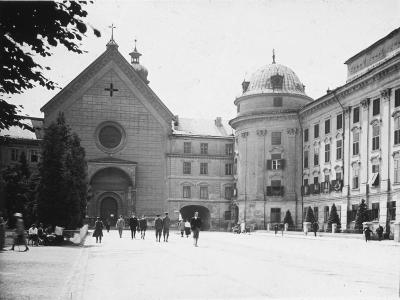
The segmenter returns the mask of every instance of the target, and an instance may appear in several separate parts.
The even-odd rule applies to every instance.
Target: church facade
[[[238,114],[227,123],[219,117],[212,120],[198,120],[182,118],[173,114],[150,88],[146,68],[140,64],[140,54],[135,47],[129,62],[122,56],[115,41],[111,39],[105,52],[83,71],[41,109],[44,114],[44,126],[55,120],[59,112],[63,112],[67,123],[79,136],[86,151],[90,189],[93,196],[87,207],[88,217],[115,218],[119,215],[127,216],[133,213],[150,217],[165,211],[174,219],[191,217],[196,210],[205,221],[205,229],[226,229],[233,223],[244,221],[260,228],[283,222],[284,214],[289,211],[297,228],[301,228],[307,207],[312,208],[321,228],[325,230],[332,205],[338,208],[342,229],[354,228],[355,213],[362,198],[367,202],[372,222],[385,226],[400,220],[399,200],[400,190],[400,29],[397,29],[346,61],[348,76],[346,83],[315,100],[306,95],[304,86],[293,70],[275,61],[256,70],[249,80],[242,83],[242,94],[234,100]],[[1,154],[5,157],[14,150],[3,147]]]

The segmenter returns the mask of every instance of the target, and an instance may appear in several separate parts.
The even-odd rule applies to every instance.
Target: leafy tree
[[[368,209],[367,204],[366,204],[364,199],[362,199],[357,210],[355,222],[355,229],[361,231],[362,231],[363,227],[363,222],[365,222],[369,221]]]
[[[74,229],[82,225],[83,218],[86,210],[86,196],[87,192],[85,150],[80,146],[80,141],[77,135],[72,133],[70,129],[66,124],[63,114],[60,113],[56,122],[49,125],[45,130],[45,134],[43,139],[42,160],[40,168],[41,179],[38,190],[38,206],[39,220],[47,224],[56,225]]]
[[[52,55],[51,50],[61,44],[71,51],[79,54],[85,52],[80,49],[82,39],[86,36],[87,26],[84,21],[87,16],[87,12],[83,7],[87,5],[87,1],[64,1],[60,2],[40,1],[31,2],[27,1],[0,1],[0,58],[1,62],[0,81],[0,130],[15,126],[32,130],[29,126],[21,122],[22,116],[18,116],[22,107],[8,103],[5,95],[21,93],[27,89],[31,89],[37,84],[50,89],[56,88],[58,84],[47,78],[42,72],[43,68],[48,70],[51,68],[41,66],[34,57],[38,55],[45,57]],[[99,37],[100,31],[93,29],[95,35]]]
[[[313,208],[312,210],[311,206],[309,206],[306,213],[306,220],[304,221],[308,222],[313,223],[315,222],[315,217],[313,212]]]
[[[337,212],[337,209],[334,203],[331,208],[330,214],[328,220],[328,231],[331,231],[332,229],[332,224],[336,223],[337,225],[337,230],[339,231],[341,227],[341,224],[339,216]]]
[[[294,224],[291,214],[289,210],[287,210],[284,218],[284,222],[286,225],[286,222],[289,226],[289,228],[293,227],[294,225]]]

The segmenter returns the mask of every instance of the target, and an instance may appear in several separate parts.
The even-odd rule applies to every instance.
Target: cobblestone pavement
[[[80,258],[79,267],[75,269],[63,294],[66,299],[268,299],[272,298],[323,299],[331,298],[350,299],[398,299],[399,287],[399,261],[400,247],[390,243],[371,242],[367,244],[360,239],[315,238],[311,236],[300,238],[267,234],[234,235],[230,233],[208,232],[201,232],[198,248],[193,247],[191,238],[181,238],[177,232],[172,232],[168,243],[155,243],[154,231],[147,232],[146,240],[131,240],[127,230],[121,240],[115,230],[105,234],[103,244],[95,244],[91,237]]]

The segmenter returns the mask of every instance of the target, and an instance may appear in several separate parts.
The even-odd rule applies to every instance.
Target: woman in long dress
[[[97,217],[97,219],[95,223],[95,229],[93,235],[93,237],[96,237],[96,242],[97,244],[99,240],[100,244],[102,239],[103,234],[102,229],[103,231],[103,224],[99,217]]]

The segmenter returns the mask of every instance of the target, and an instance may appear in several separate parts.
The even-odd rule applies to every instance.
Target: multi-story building
[[[140,54],[135,47],[129,63],[118,50],[118,46],[113,39],[107,44],[106,51],[42,108],[45,126],[56,119],[59,112],[63,112],[67,122],[80,137],[87,154],[89,180],[94,197],[88,205],[88,215],[106,217],[132,213],[150,215],[167,211],[176,219],[180,212],[185,219],[198,210],[207,228],[227,228],[229,222],[245,221],[261,227],[282,222],[286,211],[290,211],[297,227],[301,227],[305,209],[311,205],[322,229],[326,225],[333,203],[337,206],[343,230],[354,227],[355,212],[361,200],[366,199],[372,221],[385,225],[399,219],[400,169],[400,28],[396,30],[347,60],[348,76],[346,83],[315,100],[306,95],[304,85],[291,69],[275,62],[275,54],[272,63],[261,68],[242,84],[242,93],[234,102],[237,107],[237,115],[229,123],[232,128],[219,118],[212,120],[199,120],[180,118],[172,113],[149,87],[148,70],[139,63]],[[12,146],[2,147],[2,157],[13,157]],[[2,158],[2,165],[9,163]]]

